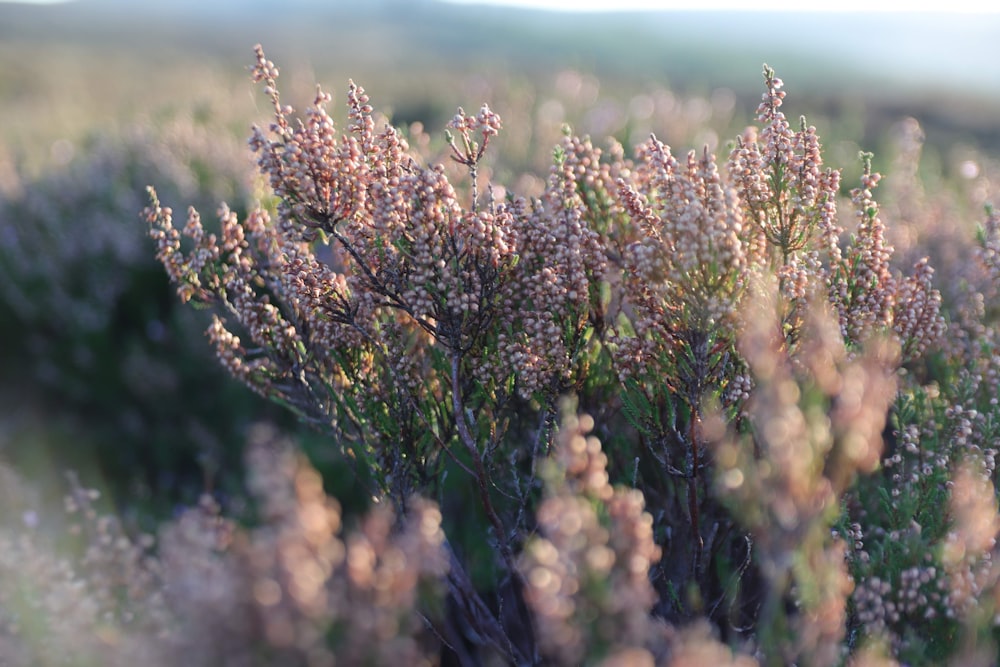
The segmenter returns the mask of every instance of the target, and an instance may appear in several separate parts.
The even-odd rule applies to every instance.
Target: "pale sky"
[[[712,10],[835,11],[886,11],[890,12],[907,11],[935,11],[961,13],[1000,13],[1000,2],[989,0],[838,0],[834,2],[810,2],[806,0],[597,0],[446,0],[458,4],[487,4],[570,11],[666,10],[685,9]]]
[[[479,4],[566,11],[594,12],[601,11],[645,10],[733,10],[756,11],[842,11],[933,12],[993,14],[1000,13],[1000,3],[993,0],[839,0],[820,2],[805,0],[443,0],[456,4],[474,5]],[[64,2],[69,0],[0,0],[0,2],[19,2],[43,4]]]

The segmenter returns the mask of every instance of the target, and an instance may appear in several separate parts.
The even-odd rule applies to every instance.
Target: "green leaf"
[[[566,158],[565,151],[561,145],[556,145],[553,151],[553,163],[557,168],[561,168],[564,163]]]
[[[888,490],[885,486],[879,486],[878,490],[879,496],[879,504],[881,508],[886,515],[891,518],[895,516],[895,510],[893,506],[892,500]]]
[[[599,295],[599,304],[602,312],[607,312],[608,308],[609,308],[612,296],[611,286],[610,282],[601,280],[598,285]]]
[[[653,412],[652,406],[641,384],[633,378],[629,378],[625,382],[624,390],[621,397],[624,414],[631,425],[645,435],[650,435],[649,423]]]

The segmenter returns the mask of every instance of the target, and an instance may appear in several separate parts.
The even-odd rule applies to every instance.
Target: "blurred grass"
[[[867,139],[879,135],[887,121],[903,113],[915,115],[929,131],[930,142],[966,139],[985,147],[1000,147],[1000,60],[988,57],[993,35],[1000,34],[1000,17],[868,14],[696,12],[583,15],[450,5],[422,0],[313,2],[211,2],[133,3],[120,0],[80,0],[63,5],[33,6],[0,3],[0,98],[6,119],[0,138],[16,151],[36,155],[54,135],[76,137],[91,127],[147,113],[202,107],[231,119],[238,128],[260,113],[251,98],[245,74],[252,44],[262,42],[271,58],[295,74],[296,94],[308,95],[314,79],[339,92],[349,76],[366,87],[380,104],[438,131],[457,105],[473,106],[487,100],[502,111],[503,99],[486,99],[499,81],[546,92],[557,71],[570,67],[598,76],[602,97],[627,99],[655,84],[685,95],[706,95],[723,86],[737,93],[737,118],[748,118],[759,98],[761,63],[767,61],[796,93],[799,108],[820,116],[863,115]]]

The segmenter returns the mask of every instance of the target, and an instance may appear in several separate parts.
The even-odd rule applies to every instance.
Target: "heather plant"
[[[847,598],[852,590],[844,539],[830,532],[831,525],[841,517],[841,502],[859,472],[873,472],[881,455],[881,434],[895,387],[893,369],[898,351],[887,341],[870,340],[858,356],[849,356],[830,308],[814,307],[807,311],[798,348],[792,353],[781,337],[781,313],[773,298],[749,303],[745,332],[739,347],[756,381],[748,407],[751,434],[728,433],[716,450],[718,494],[747,528],[765,584],[758,622],[758,642],[767,648],[766,664],[836,665],[840,660],[847,615]],[[798,611],[789,615],[784,604],[793,589]],[[763,295],[777,291],[761,289]]]
[[[21,163],[11,167],[18,180],[0,201],[0,363],[4,370],[1,391],[9,408],[6,421],[13,435],[4,446],[6,456],[34,474],[43,474],[50,456],[62,465],[95,469],[116,485],[115,496],[157,501],[160,513],[178,499],[196,500],[207,479],[232,492],[239,488],[241,457],[233,446],[249,419],[266,416],[266,406],[233,389],[223,373],[212,371],[211,356],[199,340],[207,315],[176,307],[161,268],[151,256],[148,237],[126,221],[143,205],[144,185],[154,179],[166,194],[212,206],[224,199],[245,210],[256,189],[245,150],[213,121],[177,117],[156,128],[134,126],[100,131],[75,147],[73,159],[33,177]]]
[[[84,488],[72,477],[66,501],[68,529],[58,541],[60,527],[47,515],[5,524],[0,531],[0,644],[6,665],[228,665],[437,664],[424,620],[434,605],[417,603],[433,599],[447,561],[441,547],[440,514],[432,502],[413,499],[398,526],[388,506],[375,507],[357,526],[345,528],[338,502],[324,494],[320,476],[272,426],[257,426],[248,437],[249,486],[258,505],[259,525],[247,530],[224,516],[210,495],[162,526],[158,536],[129,536],[115,516],[103,514],[94,505],[98,492]],[[4,514],[28,501],[25,490],[4,499]],[[24,489],[24,485],[5,469],[5,487]]]
[[[849,562],[857,586],[851,600],[856,638],[876,636],[890,643],[894,653],[906,661],[945,660],[960,642],[963,647],[960,659],[975,664],[996,645],[995,619],[989,618],[995,584],[989,573],[995,534],[988,511],[995,494],[997,401],[996,364],[992,319],[983,310],[972,316],[964,302],[950,327],[947,357],[934,363],[933,380],[921,387],[908,378],[909,389],[897,395],[891,413],[892,445],[885,453],[879,473],[863,480],[849,497],[843,525],[838,528],[852,546]],[[995,225],[991,212],[979,238],[980,249],[962,272],[973,285],[987,286],[987,294],[966,288],[981,305],[996,302],[987,276],[990,270],[989,230]],[[977,488],[978,518],[970,522],[969,488]]]
[[[648,575],[650,566],[660,558],[659,549],[653,541],[652,516],[645,512],[642,494],[637,489],[610,486],[606,469],[607,461],[598,439],[590,434],[594,419],[585,414],[578,417],[566,405],[552,456],[543,472],[547,494],[537,511],[538,536],[527,543],[520,568],[527,574],[526,602],[537,618],[539,642],[543,651],[557,664],[580,664],[585,661],[629,660],[651,664],[654,658],[650,648],[663,650],[662,631],[649,614],[656,596]]]
[[[551,168],[538,194],[528,200],[490,183],[487,151],[503,141],[500,117],[485,104],[473,115],[460,109],[447,128],[444,165],[429,159],[424,138],[412,149],[403,133],[378,120],[365,92],[350,84],[346,132],[339,134],[325,107],[332,98],[318,87],[313,105],[299,115],[279,98],[277,69],[258,46],[253,74],[274,110],[270,125],[253,131],[250,144],[275,199],[242,217],[223,205],[215,233],[190,209],[181,229],[155,190],[145,214],[160,259],[183,300],[209,306],[215,315],[207,333],[228,372],[325,433],[401,527],[430,510],[416,496],[439,498],[441,562],[424,574],[439,578],[442,605],[405,599],[422,619],[389,623],[404,648],[466,664],[693,664],[703,658],[738,664],[876,664],[884,660],[983,659],[993,638],[995,519],[996,361],[992,308],[998,222],[992,213],[980,237],[979,279],[965,288],[967,299],[946,322],[930,262],[908,247],[907,273],[896,267],[870,153],[860,155],[859,183],[851,189],[825,164],[816,128],[785,118],[783,82],[766,66],[758,122],[738,135],[723,165],[708,148],[679,157],[654,135],[637,146],[631,159],[616,141],[604,149],[568,130],[555,146]],[[309,615],[316,598],[379,605],[311,575],[329,570],[325,533],[290,548],[294,561],[253,561],[270,581],[253,590],[257,603],[275,599],[272,635],[304,655],[356,655],[336,642],[336,623]],[[372,530],[385,534],[393,520],[376,512]],[[280,527],[284,518],[264,507],[266,520]]]

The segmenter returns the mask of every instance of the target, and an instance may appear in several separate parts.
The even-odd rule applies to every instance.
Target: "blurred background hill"
[[[931,142],[969,138],[981,145],[998,145],[1000,106],[1000,14],[679,11],[672,12],[572,13],[451,4],[429,0],[294,0],[287,2],[220,0],[135,3],[128,0],[81,0],[44,6],[0,2],[0,92],[5,120],[0,136],[26,152],[38,151],[34,141],[57,131],[74,136],[98,120],[109,123],[143,112],[218,103],[229,91],[228,112],[249,117],[256,114],[245,77],[249,48],[263,42],[270,57],[303,82],[315,78],[333,91],[342,91],[349,76],[366,86],[376,102],[436,130],[458,104],[473,106],[487,100],[503,112],[504,99],[489,94],[499,81],[549,90],[557,73],[569,67],[599,77],[600,97],[625,101],[658,85],[680,94],[708,94],[721,88],[734,93],[745,120],[759,99],[761,63],[775,67],[799,100],[799,108],[840,118],[862,114],[876,136],[879,118],[910,114],[932,128]]]

